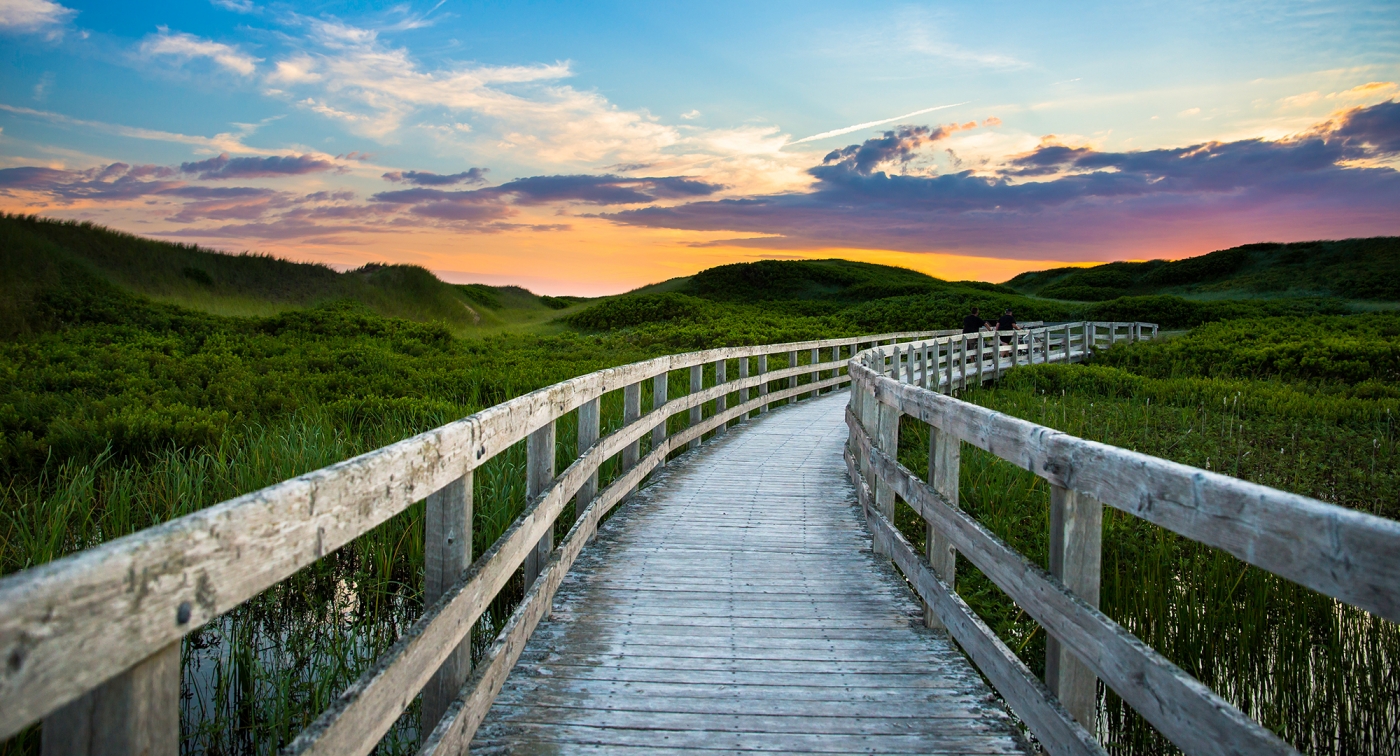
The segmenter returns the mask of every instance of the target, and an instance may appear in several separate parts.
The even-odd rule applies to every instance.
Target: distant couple
[[[1012,310],[1008,308],[995,323],[981,318],[979,308],[974,306],[969,315],[964,318],[963,327],[963,334],[976,333],[985,327],[994,327],[997,332],[1016,331],[1019,327],[1015,320]],[[1001,336],[1001,343],[1010,345],[1012,336]]]

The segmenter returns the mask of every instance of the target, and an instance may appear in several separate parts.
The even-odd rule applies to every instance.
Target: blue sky
[[[0,208],[93,220],[138,233],[345,265],[381,260],[423,264],[454,280],[518,281],[545,291],[610,292],[725,262],[767,256],[841,256],[906,265],[953,278],[999,278],[1048,264],[1196,254],[1247,241],[1400,232],[1395,152],[1387,148],[1400,71],[1400,7],[1393,3],[1137,4],[901,3],[425,3],[79,2],[0,0]],[[829,154],[871,140],[869,166]],[[1229,159],[1238,161],[1227,186],[1204,175]],[[1054,163],[1049,146],[1091,151]]]

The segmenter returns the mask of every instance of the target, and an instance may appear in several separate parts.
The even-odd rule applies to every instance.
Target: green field
[[[1392,304],[1400,300],[1400,239],[1393,237],[1281,244],[1269,243],[1251,244],[1175,261],[1120,262],[1085,268],[1062,268],[1021,274],[1005,284],[1017,292],[1060,300],[1103,301],[1125,296],[1168,293],[1203,300],[1246,297],[1334,297],[1363,302]]]
[[[393,266],[345,272],[251,255],[234,257],[73,224],[7,216],[0,221],[0,573],[14,572],[392,442],[542,386],[607,366],[704,347],[955,326],[972,304],[989,314],[1011,306],[1021,320],[1142,319],[1191,332],[1159,343],[1116,347],[1087,365],[1028,368],[966,398],[1035,422],[1390,517],[1400,516],[1394,415],[1400,410],[1400,316],[1372,311],[1399,298],[1360,304],[1317,287],[1290,293],[1231,288],[1233,300],[1163,286],[1100,302],[1060,301],[1023,286],[941,281],[912,271],[836,260],[733,264],[600,301],[541,297],[519,288],[447,285],[420,268]],[[1397,745],[1397,628],[1124,516],[1106,516],[1104,605],[1109,614],[1303,750],[1322,753],[1394,753]],[[422,509],[420,504],[186,639],[185,745],[209,753],[265,753],[286,742],[386,648],[421,610]],[[1033,559],[1044,560],[1048,495],[1040,480],[971,450],[964,455],[963,506]],[[524,447],[518,444],[475,475],[475,554],[488,547],[524,506]],[[965,563],[958,589],[1034,668],[1043,660],[1043,633]],[[1103,734],[1116,754],[1172,752],[1109,695]],[[517,583],[505,592],[474,637],[482,648],[522,593]],[[380,748],[385,753],[411,752],[417,737],[415,706]],[[901,449],[911,469],[922,469],[921,430],[910,424]],[[0,746],[0,753],[38,753],[34,729]],[[621,398],[615,391],[603,400],[605,430],[621,424]],[[571,459],[576,431],[567,419],[559,424],[560,460]],[[673,393],[689,390],[684,376],[675,375]]]

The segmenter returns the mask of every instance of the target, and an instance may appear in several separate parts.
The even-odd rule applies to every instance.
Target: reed
[[[1400,752],[1400,676],[1393,671],[1400,656],[1400,627],[1248,565],[1223,552],[1189,540],[1112,508],[1105,509],[1101,606],[1110,617],[1303,752],[1323,754],[1386,754]],[[1394,518],[1400,503],[1400,450],[1388,400],[1346,405],[1346,413],[1335,413],[1337,398],[1317,394],[1312,411],[1297,402],[1297,388],[1277,382],[1191,378],[1145,379],[1094,366],[1032,367],[1010,375],[1001,386],[964,393],[968,401],[1067,432]],[[961,506],[1032,561],[1047,566],[1049,490],[1043,479],[965,444],[960,490]],[[1044,673],[1044,631],[967,561],[959,559],[957,590],[1034,671]],[[1101,740],[1117,754],[1166,754],[1177,750],[1110,691],[1101,691],[1098,728]],[[906,419],[901,436],[900,458],[911,470],[926,471],[928,428]],[[912,510],[900,504],[898,525],[922,548],[923,526]],[[1090,388],[1084,374],[1092,372],[1099,389]],[[1079,390],[1051,389],[1076,381]]]

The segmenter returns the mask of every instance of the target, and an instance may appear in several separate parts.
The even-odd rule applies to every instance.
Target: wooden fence
[[[530,393],[415,437],[0,580],[0,740],[41,719],[44,753],[175,754],[179,748],[180,641],[191,632],[426,498],[425,609],[417,622],[288,747],[291,753],[362,754],[371,751],[419,692],[423,691],[422,753],[457,753],[468,743],[536,624],[547,611],[560,581],[603,517],[672,453],[780,401],[834,389],[850,381],[844,370],[853,354],[868,345],[928,338],[952,332],[920,332],[712,350],[672,356],[595,372]],[[485,553],[472,560],[472,471],[521,440],[527,444],[527,509]],[[472,668],[468,633],[516,570],[523,569],[528,591],[480,663]],[[556,476],[554,422],[569,412],[578,412],[578,458]],[[620,389],[623,395],[624,427],[600,438],[600,396]],[[572,499],[579,517],[557,549],[552,542],[555,521]],[[616,455],[624,472],[599,491],[599,465]],[[668,399],[669,375],[688,370],[690,394]],[[653,380],[654,407],[642,414],[642,383]],[[668,436],[666,420],[682,413],[689,427]],[[716,386],[704,387],[702,370],[713,364]],[[641,438],[651,435],[650,453],[641,458]],[[785,364],[772,369],[772,355]]]
[[[1290,746],[1098,611],[1102,509],[1104,503],[1391,621],[1400,621],[1400,523],[1142,454],[1078,438],[953,398],[955,389],[997,374],[1007,365],[1080,360],[1095,345],[1156,334],[1150,324],[1078,323],[1028,329],[1006,345],[997,336],[957,335],[867,350],[851,361],[852,394],[846,415],[851,435],[846,458],[879,553],[891,558],[926,603],[926,625],[946,628],[1051,754],[1103,754],[1094,734],[1098,678],[1182,750],[1191,754],[1296,753]],[[1044,478],[1051,486],[1049,572],[1031,563],[957,507],[960,449],[964,441]],[[952,590],[956,553],[961,553],[1047,631],[1046,680],[1040,681]],[[897,462],[899,419],[906,414],[930,426],[929,480],[920,479]],[[896,496],[926,520],[928,553],[918,555],[893,524]]]

